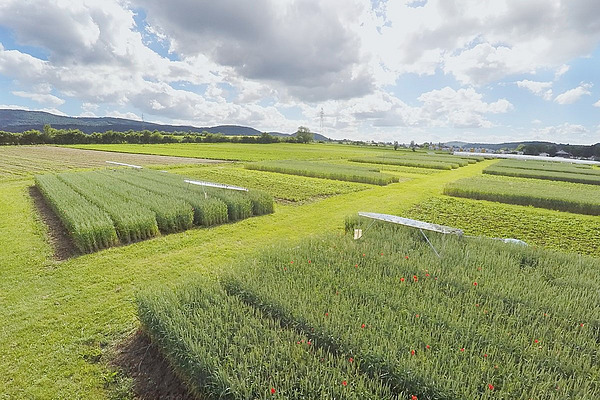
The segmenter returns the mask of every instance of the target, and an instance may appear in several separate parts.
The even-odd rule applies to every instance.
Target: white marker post
[[[130,164],[122,163],[111,161],[106,161],[106,163],[112,164],[114,165],[125,166],[137,169],[141,169],[144,167]]]

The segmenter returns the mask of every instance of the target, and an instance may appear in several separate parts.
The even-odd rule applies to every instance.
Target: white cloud
[[[558,80],[563,75],[570,70],[570,66],[565,64],[562,65],[556,69],[554,80]]]
[[[600,100],[597,101],[597,102],[592,105],[595,107],[599,107],[600,109]]]
[[[546,100],[551,100],[553,95],[551,87],[552,89],[553,82],[544,82],[525,80],[517,81],[516,83],[518,87],[527,89],[534,94],[538,96],[542,97]]]
[[[42,104],[45,104],[53,106],[59,106],[65,103],[66,101],[53,95],[48,93],[34,93],[22,91],[13,91],[12,94],[21,97],[30,99]]]
[[[143,119],[141,117],[134,113],[130,112],[123,113],[117,110],[112,110],[114,111],[108,111],[105,115],[109,117],[122,118],[140,121]]]
[[[581,83],[578,87],[566,91],[558,95],[554,100],[556,103],[564,105],[567,104],[571,104],[577,101],[584,95],[589,95],[591,94],[590,90],[593,85],[589,83]]]
[[[575,141],[581,143],[581,137],[586,138],[590,131],[584,126],[579,124],[563,123],[563,124],[541,128],[534,130],[534,134],[540,139],[543,139],[557,141]]]
[[[532,124],[536,124],[537,125],[542,124],[542,121],[538,119],[535,119],[531,121]]]

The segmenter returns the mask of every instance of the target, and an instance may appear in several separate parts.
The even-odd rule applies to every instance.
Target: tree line
[[[237,143],[259,143],[263,144],[284,142],[289,143],[310,143],[313,139],[313,135],[306,127],[300,127],[294,136],[278,137],[264,132],[259,136],[228,136],[218,133],[203,132],[169,133],[149,130],[135,131],[131,130],[124,132],[110,130],[100,133],[87,134],[78,129],[56,129],[46,124],[42,131],[36,130],[29,130],[22,132],[12,132],[0,131],[0,145],[24,145],[47,144],[147,144],[174,143],[220,143],[224,142]]]
[[[578,158],[588,158],[593,157],[596,159],[600,159],[600,142],[593,145],[577,145],[545,143],[531,143],[520,145],[517,149],[527,155],[538,155],[542,153],[546,153],[552,157],[560,150],[562,150],[568,153],[573,157]]]

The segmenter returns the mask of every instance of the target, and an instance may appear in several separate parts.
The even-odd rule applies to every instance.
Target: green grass
[[[350,161],[358,163],[390,165],[397,166],[402,166],[433,169],[448,170],[459,167],[460,164],[437,161],[432,161],[417,159],[390,158],[368,157],[360,157],[356,158],[351,158]]]
[[[393,391],[415,394],[420,398],[469,399],[515,398],[556,399],[570,398],[593,399],[600,397],[599,369],[597,362],[600,307],[596,300],[600,284],[595,278],[600,265],[599,260],[484,240],[478,240],[430,234],[430,240],[444,255],[438,259],[418,232],[404,228],[388,227],[371,227],[359,242],[336,234],[307,240],[298,245],[275,246],[244,262],[238,262],[231,274],[225,277],[224,284],[229,294],[237,296],[249,305],[312,337],[315,342],[328,349],[352,354],[364,366],[363,372],[374,380],[390,385]]]
[[[204,143],[194,144],[187,144],[164,144],[152,145],[130,144],[106,145],[83,145],[69,146],[77,148],[131,153],[163,155],[185,157],[243,161],[286,160],[290,159],[297,160],[314,160],[343,159],[368,155],[375,155],[390,152],[394,149],[369,146],[359,146],[315,143],[311,144],[293,144],[287,143],[265,144]]]
[[[539,246],[567,252],[572,252],[600,257],[600,221],[599,217],[560,212],[524,206],[501,204],[480,200],[457,198],[443,196],[435,197],[416,205],[403,216],[462,229],[468,235],[480,235],[493,238],[514,238],[522,240],[533,246]]]
[[[148,287],[170,287],[199,274],[207,279],[214,279],[239,259],[240,254],[246,255],[274,242],[294,243],[299,239],[315,233],[342,231],[344,216],[361,211],[385,212],[401,215],[414,205],[441,194],[443,186],[448,182],[478,174],[494,161],[486,161],[460,169],[419,176],[415,174],[410,181],[384,186],[370,186],[365,190],[335,196],[297,206],[276,205],[276,213],[206,229],[195,229],[81,256],[60,263],[54,260],[46,227],[37,216],[28,190],[34,183],[31,178],[0,182],[0,247],[2,251],[0,258],[0,319],[5,322],[0,332],[0,385],[3,398],[107,398],[112,394],[110,383],[113,369],[108,364],[109,349],[139,327],[134,300],[135,293]],[[315,145],[323,153],[327,153],[331,147]],[[248,151],[242,146],[240,152]]]
[[[525,205],[583,214],[594,215],[600,215],[600,190],[597,186],[577,184],[577,183],[537,181],[516,178],[482,176],[456,181],[444,187],[444,194],[481,200],[486,200],[512,204]]]
[[[380,173],[377,169],[373,170],[372,168],[328,163],[290,160],[284,161],[266,161],[247,164],[244,166],[248,169],[312,177],[328,179],[380,185],[385,185],[399,181],[393,176]]]

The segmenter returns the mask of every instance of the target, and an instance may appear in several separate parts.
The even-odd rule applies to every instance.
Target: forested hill
[[[177,125],[159,124],[122,118],[106,117],[74,117],[62,116],[40,111],[35,111],[0,109],[0,131],[15,132],[22,132],[33,129],[42,130],[44,125],[48,124],[57,129],[77,129],[85,133],[102,133],[109,131],[125,132],[130,130],[139,131],[148,130],[152,131],[157,130],[162,132],[175,133],[201,132],[218,133],[229,136],[256,136],[262,133],[255,128],[235,125],[222,125],[211,127],[200,127],[184,125]],[[294,135],[285,133],[273,132],[267,132],[272,135],[282,137]],[[327,138],[314,132],[314,140],[328,140]]]

